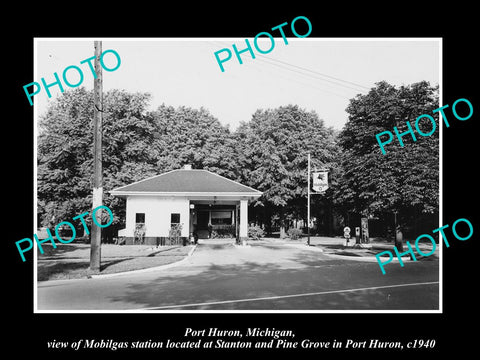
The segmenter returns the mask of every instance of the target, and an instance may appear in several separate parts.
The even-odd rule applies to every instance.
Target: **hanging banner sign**
[[[318,172],[312,172],[313,180],[313,185],[312,187],[313,191],[318,192],[324,192],[329,188],[328,179],[328,171],[320,171]]]

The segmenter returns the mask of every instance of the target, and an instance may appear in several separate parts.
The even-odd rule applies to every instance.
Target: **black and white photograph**
[[[34,99],[37,103],[37,236],[41,243],[35,250],[37,311],[217,311],[441,311],[441,251],[436,251],[438,239],[431,231],[439,227],[440,176],[438,115],[441,73],[441,39],[429,38],[403,39],[371,38],[367,39],[271,38],[265,36],[252,42],[242,39],[36,39],[37,78],[45,73]],[[232,58],[221,67],[213,54],[217,51],[236,54],[243,64]],[[94,75],[86,61],[97,48],[99,55]],[[96,125],[92,119],[101,121],[101,140],[92,144]],[[376,140],[376,133],[394,134],[394,126],[402,133],[388,143],[388,135]],[[434,121],[414,121],[420,114],[432,114]],[[63,73],[57,85],[49,79],[56,70]],[[407,121],[419,129],[407,134]],[[418,234],[433,235],[416,241]],[[267,56],[258,52],[274,48]]]
[[[370,4],[332,11],[305,6],[260,12],[243,4],[237,10],[144,10],[123,8],[126,18],[92,6],[92,13],[64,22],[37,21],[7,41],[15,54],[7,75],[4,173],[6,188],[7,288],[4,293],[15,319],[6,342],[15,349],[25,345],[25,333],[35,333],[29,345],[37,355],[113,357],[132,355],[144,358],[241,354],[251,356],[306,354],[328,358],[345,355],[434,357],[448,351],[475,351],[474,332],[466,330],[476,305],[474,286],[478,248],[478,216],[475,207],[477,95],[473,28],[469,9],[453,9],[442,22],[439,9],[406,6],[375,12]]]

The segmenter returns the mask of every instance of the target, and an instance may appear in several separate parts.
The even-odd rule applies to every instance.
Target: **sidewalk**
[[[356,244],[355,238],[349,240],[349,246],[346,246],[346,239],[339,237],[328,237],[310,236],[310,246],[307,245],[307,237],[303,237],[297,240],[273,238],[266,238],[259,240],[250,240],[249,244],[259,246],[269,244],[274,244],[321,252],[327,256],[339,259],[345,259],[357,261],[367,261],[378,262],[376,255],[385,251],[390,251],[393,255],[392,261],[398,261],[393,249],[394,245],[393,243],[371,239],[370,243],[366,244]],[[429,253],[432,249],[431,243],[420,243],[419,248],[424,253]],[[417,253],[413,243],[409,241],[415,252],[415,257],[419,260],[426,258]],[[438,243],[437,249],[433,254],[427,258],[438,259]],[[401,261],[410,261],[410,255],[403,255]],[[408,249],[404,240],[404,251],[405,253]]]

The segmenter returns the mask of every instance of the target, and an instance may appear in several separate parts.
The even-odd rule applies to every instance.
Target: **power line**
[[[308,86],[317,90],[331,94],[341,98],[347,99],[351,99],[351,96],[342,95],[332,91],[320,88],[310,83],[302,82],[304,81],[299,81],[299,78],[292,78],[282,74],[278,75],[290,81],[294,81],[295,82],[303,85]],[[251,64],[253,67],[257,67],[257,65],[253,63]]]
[[[359,92],[363,92],[366,90],[360,90],[347,85],[337,83],[327,79],[323,79],[312,76],[311,75],[300,72],[294,69],[291,69],[282,65],[269,62],[264,59],[258,59],[258,60],[287,70],[302,75],[312,78],[312,79],[325,81],[331,83],[335,85],[354,90]]]
[[[340,86],[361,92],[364,92],[370,89],[362,85],[325,74],[303,67],[295,65],[279,60],[271,58],[257,58],[259,61],[267,63],[284,69],[293,72],[318,80],[320,80],[331,83],[335,85]],[[328,79],[320,78],[317,76],[313,76],[285,66],[286,65],[321,76],[336,80],[337,81],[333,81]],[[226,44],[211,41],[214,45],[226,46]],[[357,87],[362,88],[362,90],[355,88],[351,86],[340,83],[339,82],[353,85]],[[276,64],[269,61],[281,63],[282,64]]]
[[[295,65],[276,59],[272,58],[268,58],[268,59],[273,61],[282,63],[296,68],[300,69],[317,74],[321,76],[323,76],[339,81],[351,84],[352,85],[362,88],[366,90],[370,90],[370,88],[364,86],[350,81],[345,80],[335,77],[325,74],[303,67]]]
[[[310,83],[302,82],[304,81],[299,81],[300,77],[292,78],[281,73],[277,73],[276,77],[277,76],[281,76],[289,81],[293,81],[302,85],[311,87],[322,92],[334,95],[334,96],[349,100],[353,96],[348,96],[344,94],[339,94],[335,92],[321,88]],[[319,79],[308,74],[303,73],[296,70],[287,68],[280,64],[269,63],[269,65],[273,65],[282,69],[286,70],[302,75],[307,78],[305,80],[317,80]],[[267,69],[265,67],[261,67],[261,63],[253,61],[248,64],[259,71]],[[219,43],[211,41],[210,43],[220,46],[226,46],[226,44]],[[267,68],[268,71],[273,71],[271,67]],[[262,63],[265,59],[259,59]],[[232,73],[234,77],[238,77]],[[361,91],[356,89],[352,90]],[[319,80],[325,80],[324,78]],[[351,87],[348,88],[352,89]]]

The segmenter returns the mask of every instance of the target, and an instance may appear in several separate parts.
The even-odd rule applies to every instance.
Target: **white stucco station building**
[[[176,241],[190,239],[193,235],[201,239],[218,236],[227,237],[236,237],[239,241],[248,237],[248,202],[261,196],[262,192],[206,170],[193,169],[186,165],[183,169],[175,170],[158,175],[112,190],[111,195],[122,197],[126,199],[126,227],[118,232],[120,240],[126,244],[136,244],[167,245],[172,243],[172,234],[177,234]]]

